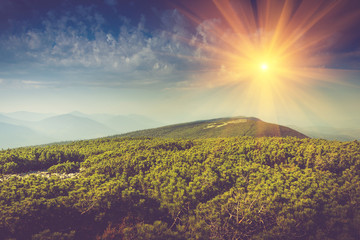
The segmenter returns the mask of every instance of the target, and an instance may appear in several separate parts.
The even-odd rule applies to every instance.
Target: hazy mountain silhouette
[[[4,115],[13,119],[24,121],[39,121],[52,116],[55,116],[55,114],[47,113],[39,113],[24,111],[18,111],[16,112],[8,113],[4,114]]]
[[[83,117],[75,116],[71,114],[64,114],[44,119],[32,125],[32,128],[40,132],[58,140],[74,140],[101,137],[109,135],[114,134],[114,130],[100,123],[88,118]]]
[[[160,126],[161,124],[141,115],[129,115],[129,116],[105,114],[86,114],[79,112],[74,112],[66,114],[51,116],[53,114],[49,114],[26,112],[15,112],[13,113],[0,114],[0,148],[7,148],[32,145],[49,143],[59,141],[66,141],[104,137],[121,133],[142,129]]]
[[[320,138],[330,140],[347,141],[360,140],[360,129],[348,128],[340,128],[326,127],[318,126],[306,127],[288,126],[301,132],[312,138]]]
[[[17,147],[35,145],[48,143],[54,141],[55,139],[50,138],[39,133],[29,128],[22,126],[14,125],[0,122],[0,149],[12,148]]]

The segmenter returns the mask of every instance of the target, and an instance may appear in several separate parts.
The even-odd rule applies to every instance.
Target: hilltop
[[[302,138],[307,138],[307,136],[291,128],[275,124],[265,122],[257,118],[251,117],[230,117],[228,118],[220,118],[207,120],[203,120],[186,123],[172,125],[156,128],[144,130],[136,131],[120,135],[120,136],[133,137],[154,137],[177,138],[198,138],[221,137],[237,137],[241,136],[264,137],[289,137],[287,136]]]

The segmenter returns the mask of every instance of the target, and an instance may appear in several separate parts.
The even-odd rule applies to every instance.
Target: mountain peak
[[[307,138],[307,136],[293,129],[283,126],[266,122],[254,117],[224,117],[226,118],[221,118],[184,123],[157,128],[133,132],[122,135],[122,136],[135,137],[143,136],[146,137],[157,137],[180,138],[198,138],[221,137],[234,137],[243,136],[266,137],[285,137],[289,136],[301,138]]]

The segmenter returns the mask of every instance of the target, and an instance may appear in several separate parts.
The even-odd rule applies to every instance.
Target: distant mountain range
[[[162,126],[162,124],[144,116],[138,115],[130,115],[126,116],[122,115],[98,114],[86,114],[79,112],[74,112],[67,114],[58,115],[54,114],[46,114],[27,112],[16,112],[12,113],[0,114],[0,149],[43,144],[61,141],[68,141],[101,137],[124,133],[136,130]]]
[[[48,143],[54,140],[53,138],[50,138],[27,127],[5,123],[0,122],[0,149],[5,148],[24,146],[36,145],[41,144]]]
[[[360,140],[360,129],[340,129],[321,127],[312,127],[302,128],[295,126],[284,126],[268,123],[256,118],[240,117],[222,118],[171,125],[163,127],[163,124],[141,115],[130,115],[92,114],[86,114],[79,112],[73,112],[61,115],[26,112],[16,112],[12,113],[0,113],[0,149],[12,148],[17,147],[53,143],[51,142],[70,141],[118,135],[132,137],[143,136],[158,137],[181,138],[231,137],[236,136],[276,136],[283,137],[287,136],[321,138],[332,140],[347,141]]]
[[[347,141],[360,140],[360,129],[352,128],[338,128],[330,127],[316,126],[308,127],[288,126],[294,129],[303,133],[312,138],[320,138],[330,140]]]
[[[157,137],[180,138],[198,138],[221,137],[252,136],[259,137],[271,136],[282,137],[291,136],[301,138],[307,138],[307,136],[297,131],[287,127],[275,124],[267,123],[256,118],[238,117],[234,117],[232,118],[222,118],[209,120],[205,120],[167,126],[153,129],[144,130],[132,132],[121,135],[121,136],[134,137]]]

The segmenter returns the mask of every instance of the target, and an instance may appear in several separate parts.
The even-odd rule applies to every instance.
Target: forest
[[[115,137],[51,145],[0,150],[0,238],[6,239],[206,239],[360,239],[360,143],[356,141],[348,142],[329,141],[318,139],[287,137],[264,137],[260,138],[246,137],[193,139],[129,138]]]

